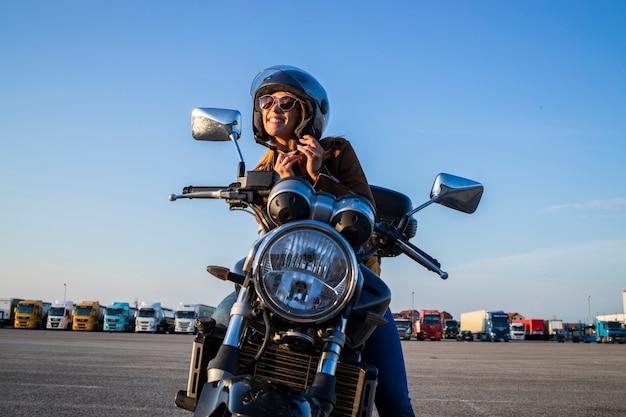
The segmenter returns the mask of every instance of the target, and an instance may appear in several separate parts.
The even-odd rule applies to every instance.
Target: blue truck
[[[482,341],[501,341],[510,342],[509,317],[507,313],[501,310],[495,311],[479,310],[474,312],[461,313],[460,320],[460,325],[461,331],[471,331],[475,340]]]
[[[113,332],[134,332],[135,318],[137,310],[127,302],[115,302],[105,308],[104,323],[104,331]]]
[[[626,331],[624,324],[618,321],[601,320],[595,319],[596,343],[617,343],[622,344],[626,342]]]

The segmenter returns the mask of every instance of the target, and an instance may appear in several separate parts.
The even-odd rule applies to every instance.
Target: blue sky
[[[245,131],[239,145],[250,168],[264,152],[251,138],[249,85],[258,71],[275,63],[299,66],[314,74],[330,93],[331,116],[327,134],[342,134],[353,142],[370,182],[402,191],[417,205],[426,200],[436,173],[447,172],[483,182],[486,191],[477,213],[469,216],[435,205],[418,214],[419,228],[414,243],[438,259],[451,277],[445,282],[405,257],[383,260],[383,277],[393,290],[392,310],[434,307],[454,314],[486,308],[516,311],[530,318],[586,319],[588,314],[623,313],[622,296],[626,281],[626,6],[622,1],[487,1],[295,2],[282,5],[257,2],[132,2],[32,1],[0,4],[0,215],[0,297],[58,299],[111,301],[161,301],[172,308],[180,302],[216,304],[231,288],[205,273],[206,264],[229,266],[246,254],[256,230],[252,216],[231,212],[222,201],[168,201],[166,197],[188,185],[224,185],[234,181],[237,157],[231,144],[195,142],[190,135],[190,111],[195,107],[222,107],[242,110]]]

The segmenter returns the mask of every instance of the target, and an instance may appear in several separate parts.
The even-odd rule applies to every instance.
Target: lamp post
[[[415,319],[414,301],[414,291],[412,291],[412,300],[411,317],[411,321],[414,321]]]
[[[591,326],[591,322],[590,303],[591,295],[588,295],[588,322]]]
[[[63,301],[66,301],[66,283],[64,283],[64,294]]]

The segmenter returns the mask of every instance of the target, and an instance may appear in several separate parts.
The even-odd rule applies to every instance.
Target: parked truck
[[[105,308],[104,319],[104,331],[109,332],[133,332],[135,328],[135,324],[137,309],[133,307],[127,302],[114,302]]]
[[[399,338],[403,340],[410,340],[413,332],[413,324],[410,319],[406,318],[396,318],[394,320],[398,333]]]
[[[175,320],[174,315],[174,311],[168,308],[162,307],[160,302],[155,302],[149,303],[143,302],[137,313],[135,328],[135,332],[162,333],[171,333],[174,329]]]
[[[14,328],[25,329],[45,329],[48,311],[50,307],[51,303],[40,300],[20,300],[14,310]]]
[[[544,338],[547,340],[555,340],[560,342],[564,342],[565,329],[564,331],[563,321],[559,319],[544,320]]]
[[[73,301],[60,301],[56,300],[51,306],[48,312],[48,315],[46,327],[47,329],[64,330],[72,330],[72,324],[75,307]]]
[[[527,340],[541,340],[545,339],[544,319],[524,319],[519,321],[524,324],[525,338]]]
[[[99,301],[82,301],[76,305],[73,320],[72,330],[77,331],[102,331],[104,318],[104,308],[100,305]]]
[[[597,343],[617,343],[622,344],[626,342],[626,330],[623,323],[616,321],[601,320],[595,319],[595,325],[596,339]]]
[[[443,338],[448,339],[455,339],[457,336],[459,332],[459,325],[457,320],[449,319],[445,320],[444,319],[443,330]]]
[[[15,318],[15,309],[17,305],[23,299],[15,298],[2,298],[0,301],[0,327],[13,327]]]
[[[175,326],[174,331],[177,333],[196,334],[198,330],[195,323],[196,319],[210,318],[215,311],[215,307],[202,304],[188,304],[180,303],[175,312]]]
[[[503,311],[497,311],[479,310],[477,311],[462,313],[460,317],[461,325],[461,331],[471,331],[475,340],[482,341],[502,341],[509,342],[510,338],[509,317],[507,313]]]
[[[442,331],[441,316],[439,310],[431,310],[421,309],[419,319],[416,323],[417,340],[433,340],[440,341],[442,337]]]
[[[516,321],[510,323],[510,339],[513,340],[525,340],[525,337],[524,324]]]

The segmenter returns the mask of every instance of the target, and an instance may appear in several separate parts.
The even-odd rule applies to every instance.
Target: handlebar
[[[189,186],[183,188],[182,195],[172,194],[168,197],[170,201],[174,201],[185,198],[188,199],[198,198],[209,199],[225,199],[232,203],[253,203],[269,195],[269,190],[258,190],[242,188],[233,189],[232,187],[224,186]]]
[[[226,187],[198,187],[190,186],[184,188],[182,194],[178,195],[172,193],[169,197],[169,201],[175,201],[178,199],[186,198],[190,199],[197,198],[220,199],[233,199],[239,196],[239,193],[230,190]]]
[[[418,263],[423,266],[427,269],[438,274],[442,279],[448,279],[448,273],[440,269],[440,265],[438,261],[415,246],[408,242],[406,242],[400,239],[396,239],[396,246],[405,254]]]

